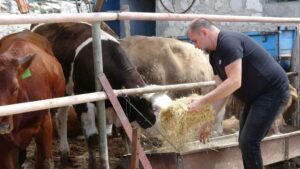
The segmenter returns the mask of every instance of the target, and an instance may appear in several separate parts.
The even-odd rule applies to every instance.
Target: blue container
[[[262,46],[276,61],[279,61],[279,51],[278,47],[279,45],[278,36],[278,32],[257,32],[253,31],[255,32],[248,32],[244,33],[247,34],[249,36]]]
[[[286,71],[290,71],[291,65],[292,53],[293,49],[293,45],[297,36],[296,33],[297,35],[296,27],[286,27],[280,26],[282,27],[278,27],[279,35],[279,56],[280,64]]]
[[[155,1],[153,0],[141,1],[143,0],[105,0],[103,6],[101,10],[103,12],[111,12],[120,11],[122,5],[128,5],[131,12],[155,12]],[[131,20],[130,23],[130,31],[131,35],[155,36],[156,34],[156,21],[141,21]],[[114,31],[121,38],[125,37],[125,33],[124,24],[118,20],[116,21],[106,21],[106,22]],[[94,3],[96,3],[96,0],[93,0]]]
[[[296,39],[297,35],[297,31],[296,27],[290,27],[280,26],[282,27],[278,27],[277,31],[263,32],[251,31],[253,32],[245,32],[245,33],[257,42],[282,66],[285,71],[290,71],[291,65],[292,53],[293,49],[293,45]],[[192,43],[192,41],[186,36],[177,36],[176,38],[180,40]]]
[[[105,0],[103,5],[101,9],[102,12],[115,12],[120,10],[120,0]],[[106,22],[110,27],[116,34],[120,35],[120,21],[116,20],[117,21],[106,21]]]

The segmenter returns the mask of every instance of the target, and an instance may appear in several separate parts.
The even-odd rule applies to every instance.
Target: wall
[[[193,6],[187,13],[211,14],[222,15],[235,15],[258,16],[270,16],[293,17],[300,17],[300,1],[284,2],[269,2],[275,0],[196,0]],[[190,22],[167,21],[157,21],[156,32],[158,36],[178,36],[186,34],[186,28]],[[227,29],[241,31],[259,31],[276,30],[277,26],[282,24],[274,24],[242,23],[230,23],[220,22],[216,24],[222,29]],[[172,0],[156,0],[156,12],[168,12],[162,5],[160,1],[164,3],[167,8],[173,11]],[[177,12],[183,11],[185,9],[191,4],[192,0],[173,0],[175,8]]]
[[[32,0],[29,4],[30,13],[32,14],[47,13],[77,13],[76,6],[74,2],[72,3],[68,1],[62,0],[58,0],[46,1],[42,1],[38,3],[36,0]],[[15,0],[0,0],[0,15],[15,14],[20,14],[16,3]],[[18,24],[16,25],[1,25],[0,28],[0,38],[1,38],[6,35],[27,29],[30,29],[30,24]],[[83,12],[87,12],[87,7],[82,1],[81,4],[80,11]]]

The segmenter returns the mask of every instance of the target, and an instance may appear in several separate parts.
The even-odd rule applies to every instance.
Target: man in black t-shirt
[[[260,148],[260,142],[267,133],[278,114],[282,112],[289,98],[289,84],[288,79],[284,71],[276,61],[269,55],[267,51],[249,37],[241,33],[230,31],[220,31],[211,21],[204,19],[197,19],[192,22],[188,29],[188,36],[194,43],[195,47],[199,48],[209,54],[209,59],[214,71],[217,87],[209,93],[198,99],[193,101],[190,106],[190,113],[201,110],[203,105],[212,103],[217,113],[219,108],[224,103],[226,98],[232,94],[241,100],[245,103],[245,108],[241,116],[240,121],[239,143],[242,154],[245,169],[263,169],[263,165]],[[200,131],[200,140],[205,139],[206,135]]]

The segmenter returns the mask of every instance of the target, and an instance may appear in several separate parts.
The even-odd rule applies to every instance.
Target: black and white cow
[[[93,92],[95,91],[93,55],[91,31],[91,25],[84,23],[55,23],[53,24],[44,24],[32,25],[31,30],[46,37],[53,46],[53,50],[54,54],[62,65],[65,77],[67,81],[67,95]],[[131,64],[124,51],[120,46],[118,41],[106,32],[102,31],[101,36],[104,72],[108,79],[114,89],[142,87],[146,85],[134,66]],[[150,127],[155,123],[156,119],[154,114],[154,110],[166,107],[171,103],[171,99],[165,94],[144,94],[140,96],[130,96],[128,97],[131,103],[139,110],[140,110],[147,119],[146,121],[135,109],[131,108],[127,115],[130,122],[131,121],[137,121],[141,127],[146,128]],[[89,168],[95,168],[94,154],[91,143],[93,137],[97,135],[97,130],[95,126],[94,104],[88,103],[76,105],[74,107],[80,118],[84,135],[87,140],[89,152]],[[59,129],[61,155],[63,160],[66,160],[69,152],[69,146],[67,140],[67,112],[66,114],[67,108],[63,108],[57,115],[57,125]],[[119,98],[120,101],[124,109],[128,106],[124,98]]]

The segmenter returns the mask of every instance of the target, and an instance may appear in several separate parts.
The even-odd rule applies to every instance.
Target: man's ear
[[[33,60],[35,56],[33,55],[29,55],[21,57],[20,57],[14,60],[13,61],[15,66],[16,66],[20,69],[19,72],[23,72],[31,65],[32,61]]]
[[[205,36],[207,36],[208,32],[207,29],[203,28],[201,28],[199,32],[201,34]]]

